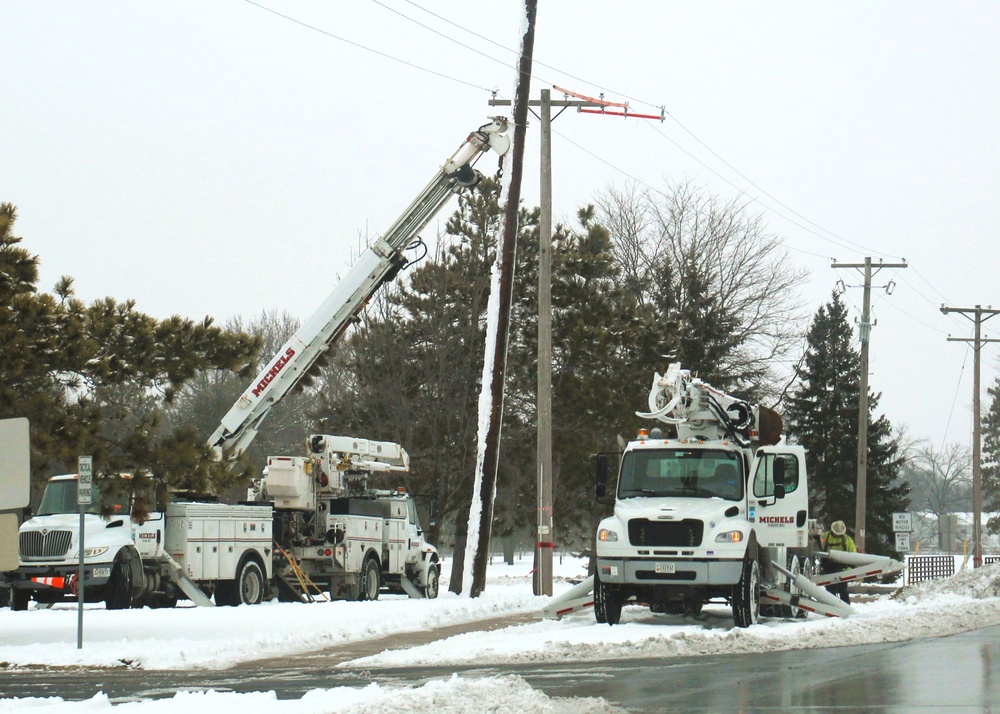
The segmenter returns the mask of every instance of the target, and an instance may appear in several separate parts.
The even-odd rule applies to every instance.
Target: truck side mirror
[[[608,460],[605,454],[600,454],[596,456],[595,469],[596,497],[599,500],[606,496],[606,492],[608,473]]]
[[[437,523],[436,519],[437,511],[437,499],[431,499],[430,503],[429,522],[429,527],[434,528]]]
[[[774,494],[775,499],[783,499],[785,496],[785,461],[781,458],[776,458],[773,463],[773,472]]]

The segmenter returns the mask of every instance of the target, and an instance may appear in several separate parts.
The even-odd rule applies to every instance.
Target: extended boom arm
[[[253,439],[270,409],[292,391],[321,355],[340,339],[351,322],[381,285],[395,278],[406,262],[402,252],[445,204],[453,193],[476,185],[482,176],[473,168],[473,162],[490,149],[503,156],[510,145],[505,118],[495,118],[492,123],[483,126],[469,136],[386,233],[367,249],[318,309],[283,346],[232,407],[208,441],[213,448],[231,447],[234,458],[243,452]]]

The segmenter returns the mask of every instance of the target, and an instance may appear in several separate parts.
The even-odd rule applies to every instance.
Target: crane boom
[[[454,192],[477,185],[481,176],[473,167],[475,160],[491,149],[502,156],[510,146],[506,119],[498,117],[471,133],[455,153],[445,162],[432,179],[383,236],[367,249],[314,313],[279,350],[234,404],[209,440],[209,445],[218,450],[228,447],[235,458],[249,446],[270,410],[295,388],[321,355],[340,339],[350,324],[381,285],[392,280],[406,264],[403,251],[443,207]]]

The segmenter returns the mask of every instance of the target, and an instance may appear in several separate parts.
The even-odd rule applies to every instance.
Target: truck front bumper
[[[22,565],[15,571],[8,573],[8,585],[15,589],[32,591],[37,593],[64,594],[72,594],[76,592],[76,577],[79,571],[77,565],[39,565]],[[86,588],[105,586],[109,580],[112,568],[112,563],[84,564],[84,583]]]
[[[601,581],[614,584],[645,585],[735,585],[741,578],[743,559],[679,559],[642,557],[628,558],[597,558],[597,572]]]

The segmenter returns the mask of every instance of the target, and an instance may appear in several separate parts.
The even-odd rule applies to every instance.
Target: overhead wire
[[[768,205],[758,197],[752,195],[709,165],[657,127],[651,124],[653,130],[688,156],[739,192],[749,197],[763,208],[816,237],[842,248],[850,247],[889,257],[896,257],[843,237],[813,221],[786,204],[748,177],[713,149],[663,106],[602,85],[535,59],[533,63],[642,105],[659,109],[688,135],[730,170],[776,204],[798,218],[826,234],[824,235]],[[483,86],[443,73],[351,40],[275,10],[254,0],[244,0],[249,4],[301,26],[355,47],[429,74],[482,91],[496,92]],[[481,51],[389,6],[380,0],[371,0],[376,4],[425,29],[489,60],[508,66],[506,62]],[[463,26],[410,0],[403,0],[410,5],[454,27],[515,55],[517,51]],[[559,132],[554,132],[584,152],[633,180],[654,190],[644,182]],[[785,245],[791,250],[816,257],[828,258],[821,254],[791,245]],[[927,279],[917,274],[931,289],[942,295]],[[532,73],[531,77],[547,84],[553,83]],[[921,291],[910,285],[918,295],[927,299]]]
[[[943,451],[944,449],[958,397],[958,396],[964,376],[969,354],[972,348],[966,344],[966,350],[956,386],[955,392],[942,436],[941,450]]]
[[[664,110],[664,115],[670,117],[672,121],[733,172],[772,201],[802,221],[818,229],[821,233],[765,204],[759,197],[755,197],[716,170],[654,125],[649,124],[655,131],[685,154],[742,194],[747,195],[767,210],[803,230],[838,247],[859,249],[887,257],[897,257],[870,248],[841,236],[820,225],[787,205],[736,168],[672,114],[659,105],[618,92],[540,61],[536,58],[533,63],[551,69],[573,79],[580,81],[639,103]],[[460,30],[502,49],[517,54],[516,50],[510,48],[426,8],[411,0],[403,0],[410,5]],[[371,1],[409,20],[414,23],[464,47],[468,46],[388,6],[380,0]],[[828,257],[808,250],[792,246],[786,246],[793,250],[818,257]],[[622,170],[591,152],[587,152],[617,170]],[[553,84],[532,72],[532,78],[549,84]],[[477,50],[472,50],[495,61],[500,61]]]
[[[243,0],[247,3],[286,20],[344,43],[432,75],[470,87],[489,92],[488,88],[473,83],[423,66],[367,46],[328,31],[273,9],[253,0]]]

